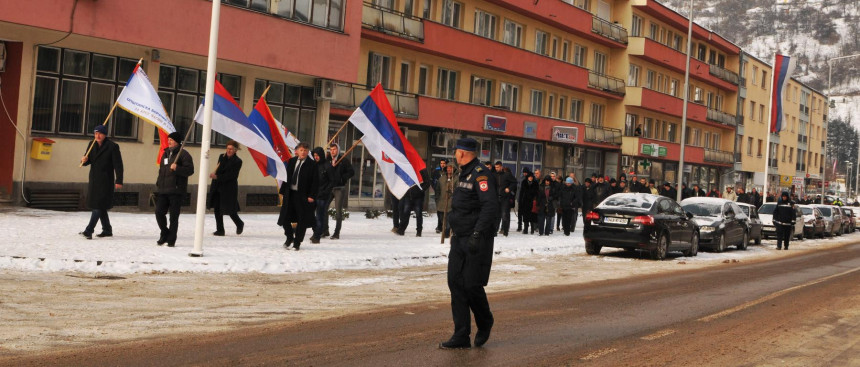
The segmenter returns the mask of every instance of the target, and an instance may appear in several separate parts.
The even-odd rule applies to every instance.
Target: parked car
[[[777,203],[773,202],[769,202],[762,205],[758,210],[759,215],[763,225],[763,238],[776,238],[776,231],[773,222],[773,214],[776,207]],[[801,240],[804,238],[804,233],[803,228],[804,224],[802,218],[802,213],[796,204],[795,207],[795,216],[796,218],[794,230],[792,236]]]
[[[853,233],[856,228],[856,220],[854,216],[853,211],[851,208],[843,206],[844,207],[840,207],[841,212],[845,221],[846,226],[843,231],[843,233]]]
[[[737,202],[735,203],[742,209],[744,213],[747,217],[747,222],[749,230],[750,235],[750,239],[754,241],[756,245],[761,244],[762,236],[762,231],[763,225],[759,217],[758,212],[754,205],[749,204],[745,203]]]
[[[818,237],[822,238],[825,236],[826,228],[826,224],[820,211],[812,205],[797,205],[803,214],[804,230],[804,236],[808,238]]]
[[[855,223],[860,223],[860,208],[855,208],[852,208],[853,215],[855,219]],[[855,225],[855,230],[858,230],[859,226]]]
[[[825,223],[825,235],[829,237],[840,234],[842,230],[842,220],[841,216],[840,211],[834,209],[835,207],[831,205],[816,204],[811,206],[819,210]]]
[[[710,248],[718,252],[722,252],[729,246],[734,245],[740,250],[745,250],[750,239],[747,217],[737,203],[725,199],[705,197],[695,197],[682,200],[681,205],[686,212],[693,214],[693,219],[699,227],[700,235],[700,246]]]
[[[584,218],[585,223],[584,234],[586,252],[591,255],[598,255],[602,247],[613,247],[631,250],[647,250],[655,260],[663,260],[669,251],[681,251],[686,256],[697,256],[699,241],[698,227],[688,214],[672,199],[657,195],[633,193],[620,193],[612,195],[606,199]]]

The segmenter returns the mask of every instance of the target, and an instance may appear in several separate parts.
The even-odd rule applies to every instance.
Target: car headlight
[[[702,226],[701,228],[700,226],[700,231],[703,232],[712,232],[716,230],[716,228],[712,226]]]

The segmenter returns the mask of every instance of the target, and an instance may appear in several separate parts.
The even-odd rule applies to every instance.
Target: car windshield
[[[649,197],[638,195],[613,195],[606,199],[599,205],[600,207],[623,208],[629,208],[649,211],[655,202]]]
[[[813,213],[813,212],[812,208],[806,207],[802,207],[800,208],[804,216],[805,215],[812,215]]]
[[[829,217],[831,216],[831,209],[826,207],[818,207],[819,211],[823,214],[821,215]]]
[[[775,205],[771,203],[769,204],[763,204],[759,209],[759,214],[763,214],[772,215],[774,211],[775,207]]]
[[[722,205],[718,204],[704,203],[691,203],[683,206],[684,210],[696,216],[719,216],[720,210],[721,212]]]

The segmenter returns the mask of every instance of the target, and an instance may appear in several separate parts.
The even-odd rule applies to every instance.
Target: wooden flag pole
[[[361,144],[361,139],[357,140],[356,140],[354,144],[346,151],[342,154],[340,159],[339,159],[334,163],[334,167],[335,166],[341,162],[360,142]]]
[[[180,155],[184,148],[184,145],[190,135],[190,132],[193,130],[194,126],[192,126],[194,125],[190,126],[183,140],[180,145],[180,149],[177,154],[177,155],[172,163],[174,164],[177,162]]]
[[[332,144],[342,130],[349,124],[349,120],[347,120],[335,134],[328,142],[326,145],[326,149]]]
[[[114,111],[118,104],[118,99],[113,105],[109,112],[109,113],[106,118],[102,125],[107,125]],[[85,154],[85,157],[89,155],[96,141],[95,136],[90,146]],[[84,162],[80,162],[79,168],[83,166]]]
[[[443,214],[442,230],[441,235],[441,239],[440,243],[443,244],[445,243],[445,237],[447,226],[447,214],[450,210],[450,207],[453,194],[453,180],[454,176],[453,171],[451,176],[447,182],[446,192],[448,193],[448,197],[446,201],[446,210]],[[447,175],[447,172],[443,172],[443,174]]]

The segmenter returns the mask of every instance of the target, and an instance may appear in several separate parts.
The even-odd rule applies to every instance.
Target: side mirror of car
[[[689,219],[691,219],[695,216],[692,213],[688,212],[686,212],[686,217]]]

